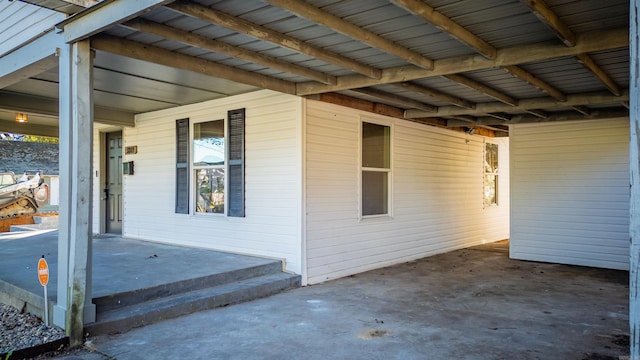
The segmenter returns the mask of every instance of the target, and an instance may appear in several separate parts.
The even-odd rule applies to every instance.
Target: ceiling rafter
[[[166,5],[166,7],[178,12],[242,33],[255,38],[273,43],[278,45],[316,58],[326,62],[346,68],[371,79],[380,79],[381,75],[381,70],[319,47],[314,46],[310,44],[295,38],[270,29],[207,7],[193,3],[180,1]]]
[[[386,39],[326,12],[298,0],[269,0],[273,5],[278,6],[295,14],[326,26],[333,30],[344,34],[354,39],[370,45],[384,52],[390,53],[400,57],[404,60],[428,70],[433,68],[433,61],[423,56]],[[182,2],[177,2],[166,6],[172,9],[191,16],[197,17],[260,39],[269,41],[312,56],[317,56],[315,51],[326,51],[319,48],[308,52],[309,45],[288,36],[227,14],[199,5]],[[336,62],[335,58],[326,58],[323,60],[345,67],[343,63]],[[404,100],[397,98],[396,101],[403,101],[404,105],[412,103],[411,99],[404,98]],[[422,110],[426,104],[418,102],[414,105],[420,105]],[[297,46],[286,45],[295,42],[299,42]],[[455,99],[454,103],[461,104],[460,99]],[[444,95],[439,98],[444,99]],[[331,81],[335,81],[334,77]]]
[[[421,16],[426,20],[432,23],[445,31],[455,38],[489,59],[493,59],[497,56],[498,50],[493,46],[481,38],[472,33],[465,28],[434,9],[420,0],[392,0],[398,5],[413,13]],[[552,86],[516,65],[512,65],[503,67],[513,75],[518,78],[537,88],[560,101],[565,98],[564,94]],[[505,94],[498,94],[494,88],[488,93],[484,93],[497,99],[510,97]],[[473,87],[478,91],[483,92],[482,87]]]
[[[600,66],[596,64],[592,57],[587,54],[578,54],[577,57],[579,62],[581,63],[589,70],[615,95],[619,96],[621,93],[619,86],[615,82]]]
[[[566,101],[566,95],[562,92],[528,72],[518,66],[510,65],[503,68],[510,73],[515,76],[546,93],[550,96],[559,101]]]
[[[455,22],[425,3],[421,0],[391,0],[392,2],[410,12],[420,16],[440,29],[448,33],[452,36],[473,49],[477,51],[484,56],[488,58],[495,58],[497,54],[496,49],[484,40],[479,38],[465,28]]]
[[[408,107],[410,108],[419,109],[423,111],[436,113],[437,107],[412,99],[411,99],[386,92],[371,88],[360,88],[358,89],[354,89],[350,91],[370,96],[396,104]]]
[[[485,115],[491,118],[506,122],[507,121],[508,121],[513,117],[509,115],[502,113],[489,113]]]
[[[576,37],[570,29],[555,13],[551,8],[549,8],[545,2],[540,0],[521,0],[539,20],[546,24],[566,46],[571,47],[576,45]]]
[[[370,31],[342,19],[334,15],[306,3],[300,0],[266,0],[270,3],[297,15],[323,25],[329,28],[387,53],[392,54],[408,62],[425,69],[433,69],[433,60],[422,55]]]
[[[433,61],[382,37],[376,34],[299,0],[266,0],[270,3],[329,28],[388,53],[393,54],[409,62],[426,69],[433,69]],[[393,2],[421,16],[477,51],[490,58],[494,58],[497,53],[497,49],[421,1],[411,0],[397,0]],[[559,100],[565,99],[565,95],[553,87],[520,68],[513,65],[505,68],[517,77],[542,90]],[[516,100],[494,89],[461,76],[451,76],[449,79],[504,102],[516,104]],[[469,108],[474,105],[464,100],[411,84],[405,86],[398,84],[406,89],[462,107]]]
[[[168,39],[203,49],[226,54],[230,56],[252,62],[257,64],[291,73],[327,84],[336,84],[336,77],[295,64],[226,43],[186,31],[165,25],[138,18],[124,23],[123,25],[141,32],[153,34]]]
[[[590,115],[591,111],[587,106],[572,106],[572,109],[586,116]]]
[[[484,84],[462,75],[456,74],[451,74],[443,76],[450,80],[485,94],[490,97],[509,105],[513,106],[517,106],[518,100],[507,95],[488,86]]]
[[[525,111],[528,113],[543,119],[547,118],[549,115],[549,114],[543,111],[535,109],[526,109]]]
[[[297,83],[297,94],[302,96],[383,84],[400,82],[445,75],[505,66],[576,55],[582,53],[614,49],[628,47],[629,41],[628,29],[624,28],[612,29],[614,30],[592,31],[576,35],[576,45],[572,47],[566,47],[562,44],[546,42],[534,44],[529,44],[499,49],[495,59],[480,58],[476,55],[469,55],[435,60],[434,70],[427,70],[412,65],[386,69],[382,70],[382,79],[372,79],[358,74],[339,76],[337,85],[327,85],[314,82]]]
[[[629,99],[629,93],[626,89],[619,97],[614,95],[598,93],[575,94],[567,95],[566,101],[562,102],[548,97],[529,99],[521,99],[516,107],[499,102],[485,103],[477,103],[475,109],[463,109],[453,106],[447,106],[439,107],[437,113],[433,114],[417,110],[409,110],[405,111],[405,117],[410,118],[417,118],[426,117],[432,115],[438,116],[461,115],[468,115],[501,112],[510,112],[527,111],[531,109],[558,109],[576,107],[590,105],[611,105],[618,104]]]
[[[575,46],[577,42],[577,38],[573,32],[543,0],[522,0],[539,20],[549,27],[556,35],[567,47],[571,47]],[[620,88],[606,72],[586,53],[580,53],[576,55],[579,61],[600,81],[615,95],[620,95]]]
[[[607,119],[624,118],[628,116],[628,112],[618,109],[602,109],[597,111],[593,111],[590,115],[584,116],[573,111],[565,111],[557,112],[544,119],[532,115],[524,114],[517,115],[512,117],[507,121],[500,119],[487,116],[479,117],[471,123],[460,116],[452,117],[447,122],[447,126],[451,127],[472,126],[490,126],[509,125],[527,123],[538,123],[579,120],[590,120]]]
[[[140,43],[133,41],[107,35],[92,36],[91,43],[92,48],[127,57],[158,64],[179,68],[212,76],[290,94],[295,94],[295,84],[287,81],[248,71],[211,61]]]
[[[400,87],[413,92],[417,93],[440,100],[462,108],[469,109],[473,109],[476,105],[468,101],[445,93],[422,86],[414,83],[408,82],[402,82],[400,83],[395,83],[392,85]]]
[[[451,126],[449,125],[451,121],[452,120],[457,120],[461,122],[461,124],[468,125],[477,123],[477,118],[467,115],[451,115],[453,116],[448,116],[444,118],[447,119],[447,126]],[[458,126],[462,126],[464,125],[460,125]]]

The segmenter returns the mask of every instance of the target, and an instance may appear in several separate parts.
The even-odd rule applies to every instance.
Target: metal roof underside
[[[625,0],[546,0],[546,4],[540,1],[514,0],[242,0],[181,0],[157,8],[124,23],[114,25],[92,37],[92,47],[96,50],[94,84],[96,106],[140,113],[229,96],[265,88],[359,108],[433,125],[452,127],[483,127],[503,136],[513,123],[628,117],[629,56],[628,33],[629,3]],[[1,90],[5,94],[22,94],[53,99],[57,97],[58,72],[55,68]],[[68,1],[34,0],[28,3],[60,6],[59,11],[69,11]]]

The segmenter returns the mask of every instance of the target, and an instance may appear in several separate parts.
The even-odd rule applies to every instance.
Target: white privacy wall
[[[509,238],[508,138],[488,139],[500,145],[499,205],[483,209],[483,137],[428,126],[307,99],[306,116],[305,186],[306,194],[306,243],[308,283],[316,283],[418,258],[483,243]],[[392,126],[392,217],[359,218],[359,143],[361,120],[388,121]]]
[[[510,252],[511,258],[628,270],[629,258],[629,160],[628,156],[629,132],[628,120],[604,120],[598,121],[514,125],[510,129],[512,183],[511,181],[511,235]]]
[[[124,155],[124,161],[135,161],[135,175],[124,176],[124,212],[123,233],[125,237],[213,249],[224,251],[285,259],[287,270],[301,274],[301,219],[302,119],[302,99],[265,90],[187,106],[138,115],[135,128],[124,128],[124,146],[138,146],[138,153],[134,155]],[[175,214],[176,119],[190,118],[190,124],[201,121],[226,119],[228,110],[246,108],[245,184],[246,214],[245,218],[229,217],[217,214]]]

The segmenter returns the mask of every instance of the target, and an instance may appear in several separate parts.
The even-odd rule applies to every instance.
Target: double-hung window
[[[498,205],[498,144],[490,143],[485,143],[484,170],[484,206]]]
[[[195,123],[193,127],[193,167],[195,186],[194,190],[195,194],[195,213],[213,213],[224,214],[225,210],[225,141],[224,120],[206,121],[208,122]]]
[[[391,131],[390,126],[364,122],[362,123],[361,154],[361,216],[382,215],[386,215],[390,214],[389,204],[390,200],[391,164]]]
[[[227,119],[197,122],[192,125],[192,136],[189,138],[189,119],[176,120],[176,143],[177,147],[176,168],[176,213],[202,213],[225,214],[234,217],[245,217],[244,181],[244,160],[245,138],[244,134],[245,118],[245,109],[229,110]]]

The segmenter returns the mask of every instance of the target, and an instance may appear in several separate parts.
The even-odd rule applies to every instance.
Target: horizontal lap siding
[[[620,269],[628,269],[629,260],[628,229],[629,223],[628,120],[604,120],[600,121],[521,125],[510,127],[512,170],[511,198],[511,258]]]
[[[459,248],[507,238],[509,233],[508,206],[508,139],[495,139],[500,144],[501,158],[500,191],[505,193],[499,206],[483,209],[482,182],[483,138],[389,118],[342,107],[308,100],[307,105],[306,142],[306,226],[308,283],[316,283]],[[393,205],[393,217],[359,219],[358,168],[360,123],[360,119],[391,121],[393,125]]]
[[[125,177],[124,236],[176,244],[207,248],[225,251],[286,259],[287,269],[301,274],[301,117],[301,98],[266,91],[262,91],[213,101],[141,115],[136,118],[136,128],[126,128],[124,132],[125,146],[138,145],[138,155],[125,155],[125,161],[135,161],[135,175]],[[184,215],[174,213],[175,189],[175,119],[190,118],[191,123],[207,120],[223,119],[227,117],[227,110],[246,108],[245,187],[246,217],[238,218],[209,214]],[[189,203],[193,210],[193,199]]]

